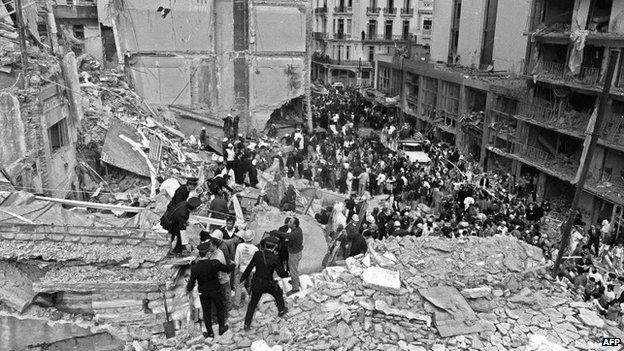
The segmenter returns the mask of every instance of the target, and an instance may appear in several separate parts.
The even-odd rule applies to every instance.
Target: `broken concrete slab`
[[[1,302],[20,313],[29,305],[35,296],[35,292],[33,289],[33,282],[29,276],[19,268],[17,264],[6,261],[0,261],[0,281],[4,282],[0,286],[0,302]]]
[[[580,308],[578,318],[585,324],[589,326],[592,326],[600,328],[604,327],[605,323],[603,319],[594,311],[584,308]]]
[[[392,293],[397,294],[400,292],[401,284],[400,279],[399,272],[386,269],[379,267],[368,267],[364,272],[362,276],[364,286],[372,288],[378,290]]]
[[[409,320],[416,320],[420,321],[425,322],[428,327],[430,327],[432,321],[430,316],[413,312],[405,309],[396,309],[389,306],[385,301],[381,300],[375,300],[375,310],[379,311],[387,315],[403,317]]]
[[[482,286],[482,287],[467,289],[462,290],[461,293],[464,297],[468,298],[473,299],[481,298],[490,296],[492,294],[492,290],[491,288],[486,286]]]
[[[464,298],[454,287],[442,286],[437,287],[423,288],[418,290],[422,297],[432,304],[435,307],[434,316],[435,325],[441,337],[448,337],[458,335],[476,333],[483,331],[487,329],[486,325],[479,320]]]

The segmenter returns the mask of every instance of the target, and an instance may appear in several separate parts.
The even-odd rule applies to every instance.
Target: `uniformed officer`
[[[249,330],[256,309],[261,297],[264,293],[269,293],[274,297],[278,310],[278,316],[281,317],[287,313],[287,309],[285,305],[283,292],[273,277],[274,272],[277,272],[278,276],[282,278],[289,277],[284,269],[276,252],[279,245],[279,239],[275,237],[269,237],[263,240],[263,247],[255,253],[251,261],[243,273],[240,278],[240,282],[244,282],[255,267],[255,273],[251,281],[251,298],[246,312],[244,329]]]
[[[207,338],[213,338],[214,334],[211,323],[212,319],[212,303],[215,307],[219,328],[219,336],[224,333],[230,328],[225,323],[226,312],[225,307],[225,299],[222,292],[218,276],[218,271],[228,272],[232,272],[236,266],[232,265],[225,265],[215,259],[208,259],[210,253],[217,249],[214,240],[209,240],[200,244],[197,248],[199,252],[199,258],[191,267],[191,275],[186,288],[187,292],[191,293],[197,281],[203,315],[203,319],[207,330],[203,335]]]

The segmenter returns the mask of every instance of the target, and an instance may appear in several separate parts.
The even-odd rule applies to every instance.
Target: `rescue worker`
[[[229,328],[225,321],[225,316],[226,312],[224,302],[224,298],[220,288],[218,272],[232,272],[236,266],[232,265],[225,265],[215,259],[211,259],[206,256],[217,249],[213,242],[210,240],[200,244],[197,248],[199,252],[199,259],[191,265],[191,274],[186,289],[189,294],[197,283],[206,331],[202,335],[207,338],[215,337],[212,327],[212,306],[214,303],[219,329],[219,335],[224,334]]]
[[[241,276],[239,282],[243,283],[250,275],[255,268],[255,273],[251,281],[251,298],[247,310],[244,323],[244,331],[250,330],[252,320],[259,301],[264,293],[270,294],[274,297],[278,312],[279,317],[284,316],[288,311],[285,305],[283,292],[273,277],[275,271],[282,278],[289,277],[281,264],[276,252],[279,243],[279,239],[272,236],[264,239],[262,248],[254,254],[251,261]]]
[[[201,205],[201,200],[195,196],[178,204],[170,210],[169,214],[171,221],[168,230],[171,235],[171,241],[176,240],[176,243],[172,253],[177,255],[182,253],[182,246],[181,231],[186,229],[191,212],[196,209]]]

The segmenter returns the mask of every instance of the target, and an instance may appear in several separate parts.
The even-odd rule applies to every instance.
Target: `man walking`
[[[203,334],[206,338],[215,336],[212,327],[212,306],[214,303],[219,329],[219,335],[225,333],[229,328],[226,324],[225,313],[224,298],[221,292],[218,276],[218,272],[230,272],[234,270],[234,265],[227,266],[216,260],[207,258],[207,254],[217,249],[213,242],[210,240],[199,245],[197,248],[199,252],[199,258],[191,267],[191,275],[186,288],[188,294],[191,292],[197,282],[203,313],[203,317],[206,330]]]
[[[179,203],[164,214],[168,217],[169,224],[167,229],[171,235],[171,241],[176,241],[176,243],[172,253],[177,255],[182,254],[182,246],[181,231],[186,229],[190,215],[190,213],[201,205],[200,199],[196,197],[193,197]]]

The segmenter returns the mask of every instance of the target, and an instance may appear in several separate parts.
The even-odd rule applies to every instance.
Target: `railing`
[[[321,7],[317,7],[315,10],[316,13],[319,14],[325,14],[327,11],[327,7],[325,6]]]
[[[379,7],[367,7],[367,15],[379,15],[381,8]]]
[[[518,107],[518,114],[525,117],[544,124],[550,127],[554,127],[569,130],[576,133],[583,133],[591,116],[592,111],[580,112],[571,109],[564,105],[560,108],[552,102],[545,101],[540,99],[536,99],[532,103],[524,102],[520,103]]]
[[[334,7],[334,13],[352,13],[352,7],[342,6],[338,6]]]
[[[313,32],[313,37],[316,39],[327,39],[328,37],[328,33],[320,32]]]
[[[341,40],[350,39],[351,37],[351,33],[334,33],[333,38],[336,39]]]
[[[55,5],[76,6],[96,6],[97,2],[94,0],[55,0]]]
[[[514,154],[515,154],[532,162],[561,175],[567,178],[572,178],[579,166],[579,162],[563,155],[554,155],[544,150],[531,146],[519,143],[514,143]]]
[[[430,37],[432,33],[432,30],[430,29],[422,29],[421,32],[422,36],[425,37]]]
[[[367,33],[364,39],[366,41],[374,41],[381,40],[381,36],[380,36],[376,34]]]
[[[585,85],[598,85],[600,82],[600,68],[592,67],[581,67],[578,75],[572,75],[566,64],[557,63],[551,62],[539,61],[537,62],[532,62],[527,73],[530,74],[540,74],[543,78],[555,80],[562,80],[569,83],[575,83]]]
[[[391,8],[386,7],[385,9],[384,7],[384,14],[387,16],[396,16],[397,12],[397,8],[395,7],[389,7]]]
[[[329,59],[329,63],[335,65],[352,66],[371,67],[372,65],[369,61],[363,60],[351,60],[333,59]]]
[[[412,8],[401,8],[401,16],[405,16],[408,17],[413,16],[414,13],[414,9]]]

